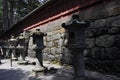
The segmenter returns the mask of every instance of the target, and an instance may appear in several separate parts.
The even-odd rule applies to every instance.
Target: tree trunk
[[[15,4],[11,3],[10,4],[10,17],[9,21],[10,23],[10,27],[12,27],[14,19],[14,13],[13,8],[14,6],[13,5]]]

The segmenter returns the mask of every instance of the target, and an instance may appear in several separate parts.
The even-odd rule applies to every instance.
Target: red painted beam
[[[79,5],[66,11],[54,16],[47,19],[39,22],[35,24],[33,24],[33,25],[26,28],[23,30],[29,30],[33,28],[37,27],[46,23],[50,21],[52,21],[63,16],[68,15],[68,14],[78,10],[81,8],[91,5],[96,3],[96,0],[93,0],[86,3],[87,4]]]

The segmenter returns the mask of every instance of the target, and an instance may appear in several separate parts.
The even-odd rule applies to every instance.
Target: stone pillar
[[[83,53],[85,48],[85,41],[84,34],[85,28],[89,26],[90,23],[87,21],[80,21],[79,19],[79,15],[73,15],[72,18],[71,22],[66,24],[67,23],[63,23],[62,26],[64,28],[68,31],[68,39],[67,48],[70,50],[73,57],[73,58],[72,62],[73,60],[74,74],[74,80],[83,80],[85,75],[85,68],[84,61],[84,57]]]
[[[43,56],[41,55],[43,55],[42,51],[45,47],[43,41],[43,37],[46,35],[39,30],[41,29],[36,29],[36,31],[32,33],[33,43],[33,49],[35,52],[36,61],[36,65],[35,69],[32,69],[35,71],[39,71],[44,70],[43,61]]]
[[[16,52],[17,40],[14,36],[10,36],[12,37],[8,40],[9,46],[9,48],[12,52],[11,56],[13,61],[14,59],[15,61],[18,60],[18,55],[17,57]]]
[[[30,37],[30,31],[24,31],[23,34],[24,35],[26,39],[25,40],[25,44],[26,48],[25,53],[27,57],[28,55],[28,48]]]
[[[2,64],[1,60],[2,52],[2,47],[0,45],[0,64]]]
[[[25,60],[26,54],[26,38],[23,34],[22,32],[18,38],[17,37],[18,44],[17,48],[19,51],[20,55],[22,59],[22,60],[19,61],[18,64],[27,64],[29,62]]]

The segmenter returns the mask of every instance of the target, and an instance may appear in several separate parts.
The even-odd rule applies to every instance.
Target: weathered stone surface
[[[49,56],[48,54],[48,61],[52,62],[55,58],[56,57],[50,54]]]
[[[106,58],[109,59],[119,59],[120,55],[120,49],[116,47],[112,47],[110,48],[106,48]]]
[[[58,44],[58,46],[62,47],[64,44],[64,40],[61,38],[60,37]]]
[[[111,27],[113,28],[109,28],[108,31],[109,34],[116,34],[120,32],[120,27]]]
[[[58,47],[56,51],[57,55],[59,52],[59,54],[63,52],[63,48],[62,47]]]
[[[48,41],[46,46],[51,47],[53,46],[53,41],[50,41],[49,43]]]
[[[100,6],[87,10],[80,13],[80,19],[86,19],[84,20],[93,19],[100,19],[108,17],[115,15],[116,15],[120,14],[119,7],[120,9],[119,5],[120,5],[119,1],[115,1],[117,2],[112,2],[108,4],[103,4]]]
[[[54,40],[54,46],[58,47],[59,40]]]
[[[85,32],[85,37],[94,37],[96,32],[96,30],[94,29],[87,29]]]
[[[67,54],[63,55],[63,56],[61,60],[61,62],[67,64],[71,64],[72,62],[72,55],[70,54]]]
[[[84,56],[86,57],[90,57],[91,54],[89,49],[85,49],[84,52]]]
[[[95,36],[99,36],[107,34],[108,32],[107,28],[103,27],[105,28],[101,28],[97,29],[96,34],[95,32]]]
[[[115,26],[119,26],[120,16],[116,16],[114,17],[110,17],[106,19],[106,26],[108,27]]]
[[[53,35],[53,32],[47,32],[48,37],[49,36]]]
[[[103,48],[96,47],[92,49],[91,52],[91,57],[93,58],[100,59],[104,59],[105,57],[105,49]]]
[[[43,60],[48,60],[48,57],[49,53],[45,53],[44,51],[43,56]]]
[[[118,21],[111,22],[113,23],[110,25],[120,27],[120,20]]]
[[[115,42],[114,46],[119,47],[120,47],[120,35],[116,35],[115,38]]]
[[[99,19],[101,20],[96,20],[93,25],[90,25],[94,28],[98,28],[105,27],[105,19]]]
[[[52,40],[59,39],[61,35],[60,34],[56,34],[51,36],[52,38]]]
[[[56,63],[60,63],[60,62],[62,58],[62,54],[58,54],[60,55],[55,55],[55,59]]]
[[[45,53],[51,53],[50,48],[46,48],[42,51]]]
[[[56,53],[56,49],[57,51],[56,47],[52,47],[51,50],[51,54],[55,55]]]
[[[91,48],[95,46],[95,39],[93,38],[88,38],[84,41],[86,42],[86,46],[87,48]]]
[[[28,50],[28,56],[33,57],[35,57],[35,51],[31,50]]]
[[[115,40],[114,41],[114,36],[108,35],[105,35],[101,36],[97,38],[96,37],[96,42],[95,42],[97,46],[104,47],[110,47],[114,44]]]
[[[51,36],[47,36],[47,41],[51,41]]]
[[[47,37],[44,37],[44,45],[47,45]]]
[[[63,54],[70,54],[70,50],[68,48],[64,47],[63,48]]]

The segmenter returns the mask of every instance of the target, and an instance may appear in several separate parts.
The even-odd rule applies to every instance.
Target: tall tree
[[[13,25],[14,21],[14,9],[16,2],[16,0],[8,0],[9,4],[9,17],[10,27]]]
[[[8,11],[8,0],[3,0],[3,29],[5,32],[8,28],[9,30],[9,24]]]
[[[3,2],[3,29],[4,31],[8,29],[13,25],[27,14],[37,7],[46,2],[48,0],[2,0]],[[0,19],[2,16],[1,17],[2,13],[0,12]],[[1,6],[0,9],[2,9]],[[1,20],[0,24],[2,22]],[[0,2],[1,4],[1,0]]]
[[[3,25],[3,20],[2,22],[3,17],[3,13],[2,10],[3,12],[2,1],[0,0],[0,34],[1,36]]]

